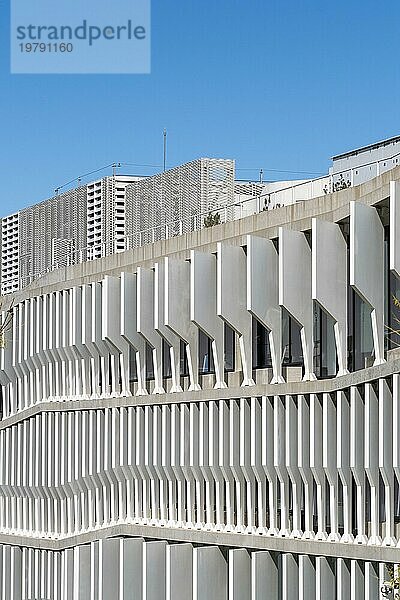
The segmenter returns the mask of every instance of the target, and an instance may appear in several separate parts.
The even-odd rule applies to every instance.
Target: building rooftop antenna
[[[164,128],[163,133],[163,172],[165,172],[166,168],[166,161],[167,143],[167,132],[166,128]]]

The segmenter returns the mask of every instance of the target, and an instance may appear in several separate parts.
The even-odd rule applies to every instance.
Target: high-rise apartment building
[[[0,292],[4,294],[21,289],[48,271],[109,255],[156,240],[201,228],[208,211],[225,210],[222,216],[225,221],[234,218],[235,178],[234,161],[221,159],[200,159],[150,177],[141,177],[117,175],[105,177],[59,194],[50,199],[22,210],[1,220],[2,249],[0,275]]]
[[[76,264],[10,296],[13,318],[5,347],[0,350],[0,597],[9,600],[133,600],[356,600],[394,598],[400,551],[400,362],[398,325],[400,289],[400,165],[364,183],[296,203],[176,237],[91,263],[91,268]]]
[[[115,253],[125,248],[125,187],[138,177],[117,175],[103,178],[67,191],[40,203],[24,209],[1,220],[1,258],[0,281],[1,293],[4,294],[21,289],[48,271]]]
[[[1,283],[1,293],[4,294],[10,293],[19,289],[20,271],[20,213],[15,213],[1,220]]]

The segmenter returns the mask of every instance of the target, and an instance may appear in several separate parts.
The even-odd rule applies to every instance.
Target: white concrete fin
[[[371,316],[375,356],[374,366],[384,362],[384,247],[384,229],[376,209],[360,202],[352,201],[350,205],[350,285],[354,288],[364,301],[368,303],[372,309]]]
[[[312,298],[317,301],[320,305],[335,321],[334,327],[338,365],[338,376],[348,373],[347,366],[347,283],[348,279],[347,266],[347,246],[338,224],[312,218]]]
[[[282,370],[282,351],[281,312],[279,304],[279,273],[278,254],[272,241],[264,238],[248,235],[246,239],[247,245],[247,308],[251,313],[269,332],[269,342],[272,361],[273,375],[272,383],[283,383]]]
[[[303,233],[279,227],[279,302],[301,326],[301,339],[305,372],[303,380],[312,380],[316,379],[313,369],[313,311],[311,277],[311,250]]]
[[[186,348],[189,372],[190,385],[189,390],[200,390],[198,375],[199,370],[198,357],[198,329],[191,319],[190,310],[190,265],[188,261],[174,259],[166,257],[164,262],[165,274],[165,324],[186,343]]]
[[[225,388],[226,386],[224,379],[224,325],[223,321],[217,314],[217,260],[215,255],[191,250],[191,276],[190,309],[191,319],[206,335],[212,339],[212,347],[216,379],[215,388]]]
[[[252,335],[251,316],[247,309],[247,271],[246,256],[241,246],[230,246],[218,242],[217,247],[217,314],[225,320],[231,328],[235,330],[239,336],[240,353],[242,365],[243,379],[242,386],[251,386],[255,384],[252,375]]]

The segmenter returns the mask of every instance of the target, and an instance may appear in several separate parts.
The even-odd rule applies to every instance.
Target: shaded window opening
[[[372,309],[349,285],[348,292],[348,367],[349,371],[354,371],[362,369],[372,365],[374,354],[374,349],[371,316]]]
[[[182,339],[180,342],[180,374],[182,377],[190,375],[189,374],[187,355],[186,348],[186,344]]]
[[[172,377],[172,370],[171,363],[170,348],[169,344],[163,338],[162,343],[162,368],[163,378],[167,379]]]
[[[283,358],[282,362],[284,366],[304,366],[303,351],[301,341],[301,333],[300,335],[301,328],[294,318],[282,307],[282,354]]]
[[[212,341],[203,331],[199,330],[199,374],[209,374],[215,372],[214,362],[212,350]]]
[[[272,361],[269,342],[269,330],[262,325],[258,320],[253,317],[252,322],[252,351],[253,369],[272,368]]]
[[[131,383],[136,382],[138,381],[137,370],[136,357],[136,353],[135,349],[131,346],[129,346],[129,382]]]
[[[235,370],[235,332],[230,326],[225,323],[224,326],[224,366],[225,372],[231,372]]]
[[[146,381],[150,381],[155,379],[154,374],[153,353],[153,350],[151,346],[146,341],[145,349],[145,353]]]
[[[313,366],[315,375],[319,378],[326,378],[336,376],[338,368],[335,338],[334,333],[334,326],[335,322],[315,301],[314,306],[313,335],[314,339]]]

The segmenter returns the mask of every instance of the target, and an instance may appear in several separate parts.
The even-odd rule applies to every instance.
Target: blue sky
[[[1,185],[0,216],[53,195],[54,188],[79,175],[115,161],[144,165],[160,165],[162,161],[162,130],[168,128],[168,167],[202,156],[236,158],[239,178],[257,178],[259,169],[263,167],[266,180],[297,176],[276,171],[326,172],[331,155],[400,133],[399,91],[400,2],[391,0],[379,5],[369,0],[344,2],[248,0],[152,0],[152,75],[9,75],[9,7],[0,0],[1,19],[0,28],[0,161]],[[123,169],[134,174],[152,173],[158,168],[140,166]]]

